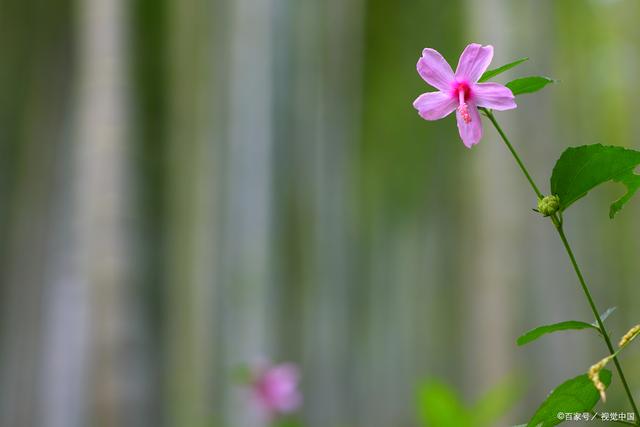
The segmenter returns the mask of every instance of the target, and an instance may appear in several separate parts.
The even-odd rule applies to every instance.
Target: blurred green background
[[[420,93],[431,90],[415,72],[422,47],[436,47],[453,65],[465,45],[471,41],[495,46],[494,66],[528,55],[532,60],[497,80],[503,82],[516,75],[541,74],[560,80],[541,93],[518,99],[519,108],[498,117],[545,192],[553,162],[566,146],[598,142],[639,148],[640,3],[633,0],[420,0],[0,0],[0,426],[196,426],[253,427],[241,391],[232,383],[233,368],[263,358],[300,364],[305,402],[300,416],[309,427],[418,427],[417,391],[425,380],[438,380],[456,390],[468,407],[496,385],[514,378],[523,385],[518,405],[495,425],[524,423],[553,386],[584,371],[607,352],[599,339],[589,332],[556,334],[519,349],[514,342],[521,332],[542,323],[592,318],[553,229],[531,210],[536,200],[489,123],[482,143],[468,151],[459,140],[453,117],[432,123],[421,120],[410,104]],[[566,216],[566,227],[600,308],[619,307],[608,323],[615,338],[640,320],[640,202],[634,199],[614,221],[607,219],[608,203],[623,191],[610,183],[583,200]],[[640,353],[632,347],[622,361],[636,395],[640,397]],[[606,407],[616,412],[627,408],[615,378]]]

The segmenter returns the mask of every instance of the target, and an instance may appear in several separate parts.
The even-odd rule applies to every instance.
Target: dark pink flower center
[[[471,89],[469,85],[466,81],[455,81],[453,84],[453,91],[452,95],[457,99],[460,99],[465,102],[468,101],[471,96]]]

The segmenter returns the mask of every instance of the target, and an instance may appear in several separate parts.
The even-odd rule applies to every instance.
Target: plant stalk
[[[610,354],[613,355],[613,360],[629,401],[635,414],[637,426],[640,421],[640,413],[637,407],[617,356],[608,333],[605,328],[604,324],[580,269],[575,258],[573,251],[565,235],[562,222],[557,214],[553,214],[550,218],[557,231],[567,253],[569,257],[574,270],[591,309]],[[511,153],[539,199],[544,198],[542,194],[504,132],[496,120],[491,110],[483,108],[482,110],[492,123],[500,135],[505,144]]]
[[[483,110],[498,132],[509,150],[519,166],[534,191],[539,199],[541,199],[544,197],[532,178],[524,164],[520,158],[512,145],[504,132],[497,122],[494,115],[491,111],[487,109],[483,109]]]
[[[572,264],[574,270],[578,278],[583,291],[594,314],[603,338],[611,355],[614,355],[613,360],[624,388],[630,403],[636,416],[636,419],[640,421],[640,414],[634,400],[629,386],[623,372],[622,368],[610,339],[609,335],[606,331],[604,324],[599,314],[587,285],[573,253],[572,249],[567,239],[562,226],[554,215],[552,220],[557,230]]]

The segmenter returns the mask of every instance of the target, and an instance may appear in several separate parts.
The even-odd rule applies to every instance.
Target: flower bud
[[[550,195],[538,200],[537,210],[544,216],[547,217],[552,215],[558,211],[560,206],[560,198],[556,195]]]

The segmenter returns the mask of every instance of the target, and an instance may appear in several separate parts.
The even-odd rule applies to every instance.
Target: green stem
[[[599,314],[585,280],[576,260],[571,247],[567,239],[562,226],[554,215],[552,218],[564,246],[570,258],[572,265],[581,285],[583,291],[596,318],[600,330],[610,353],[613,357],[613,360],[624,388],[637,419],[640,421],[640,414],[633,398],[630,388],[624,375],[622,368],[610,339],[609,335],[606,331],[604,324]]]
[[[590,292],[575,258],[573,251],[565,235],[562,222],[556,213],[550,217],[562,241],[581,286],[591,308],[608,349],[613,358],[618,373],[636,417],[638,423],[640,423],[640,413],[636,405],[613,346]],[[524,174],[539,199],[543,198],[543,196],[504,132],[497,122],[491,110],[482,108],[482,110],[492,123],[498,132]]]
[[[543,195],[535,183],[524,164],[521,160],[517,153],[502,129],[497,122],[493,114],[490,110],[482,108],[483,111],[492,123],[500,135],[522,171],[539,199],[543,199]]]

